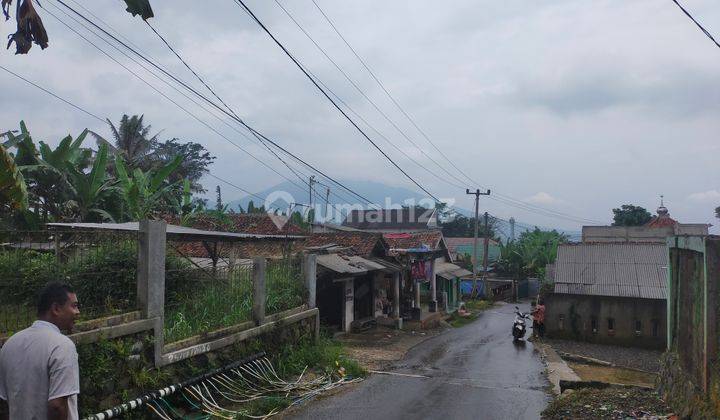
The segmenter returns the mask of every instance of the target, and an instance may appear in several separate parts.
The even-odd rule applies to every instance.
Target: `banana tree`
[[[107,174],[108,158],[108,147],[105,145],[100,145],[97,155],[95,157],[93,165],[89,173],[83,171],[72,165],[67,165],[67,172],[74,198],[65,204],[75,209],[76,218],[82,221],[99,218],[103,220],[115,221],[114,217],[106,210],[102,208],[103,204],[116,189],[113,185],[114,180],[108,178]]]
[[[115,161],[115,166],[119,181],[120,193],[123,199],[128,216],[133,220],[140,220],[152,217],[161,210],[168,203],[172,204],[176,201],[173,193],[177,186],[177,183],[168,183],[167,180],[178,167],[182,161],[182,156],[178,156],[170,163],[154,171],[144,172],[137,168],[128,174],[124,160],[118,156]]]
[[[13,157],[3,145],[0,145],[0,207],[8,207],[11,209],[25,211],[28,207],[28,198],[27,187],[23,176],[14,161]]]

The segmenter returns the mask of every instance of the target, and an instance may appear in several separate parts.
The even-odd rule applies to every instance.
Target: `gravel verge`
[[[659,360],[663,351],[591,343],[566,340],[550,339],[546,339],[541,340],[545,343],[553,347],[556,351],[598,359],[604,361],[610,362],[617,366],[640,370],[655,373],[659,372]]]

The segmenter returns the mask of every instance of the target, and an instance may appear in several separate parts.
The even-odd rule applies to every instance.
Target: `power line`
[[[156,87],[148,82],[138,74],[131,70],[127,67],[120,63],[113,57],[68,25],[54,14],[46,10],[50,15],[59,21],[83,39],[133,75],[142,81],[165,98],[212,131],[239,149],[247,154],[255,160],[292,184],[301,189],[304,188],[263,161],[219,132],[213,127],[189,111],[167,96]],[[73,19],[78,24],[117,50],[127,58],[134,62],[163,82],[210,114],[217,118],[218,117],[172,85],[167,83],[165,80],[160,78],[145,66],[126,54],[115,46],[108,42],[97,34],[86,27],[83,23]],[[240,132],[232,126],[228,125],[232,129],[249,139],[245,134]],[[301,182],[305,182],[303,178],[299,178]],[[224,120],[219,119],[222,123]],[[269,150],[274,153],[270,148]],[[324,197],[319,198],[324,199]]]
[[[84,113],[96,119],[105,125],[106,120],[102,118],[82,107],[58,95],[46,88],[12,71],[1,65],[0,68],[8,73],[51,96]],[[205,174],[234,187],[251,196],[264,200],[266,199],[215,175],[209,172]]]
[[[137,64],[174,90],[201,108],[227,126],[249,140],[253,140],[244,133],[238,130],[233,126],[229,124],[202,105],[197,102],[175,87],[175,86],[160,78],[146,67],[118,49],[114,45],[110,45]],[[152,30],[161,40],[176,56],[215,97],[222,102],[230,112],[237,117],[237,115],[219,96],[189,65],[175,50],[163,36],[153,27],[147,24]],[[290,165],[261,139],[254,133],[252,133],[257,142],[263,146],[270,153],[287,167],[301,182],[306,183],[305,179],[308,176],[304,174],[305,178],[297,174],[302,172],[297,169],[293,169]],[[142,52],[139,47],[133,43],[110,25],[81,4],[74,0],[71,0],[90,15],[103,24],[138,50]],[[289,179],[272,168],[270,169],[297,187],[301,187]],[[99,37],[97,34],[90,30],[81,22],[70,16],[76,22],[92,33]],[[341,197],[333,191],[333,195],[345,200],[347,199]],[[243,151],[252,156],[248,151],[244,150]],[[146,56],[148,54],[143,52]],[[323,199],[324,197],[319,197]]]
[[[30,80],[16,73],[1,65],[0,64],[0,68],[9,74],[14,76],[33,86],[37,88],[72,107],[98,120],[104,124],[106,123],[106,120],[87,110],[57,95],[49,90]]]
[[[261,137],[286,154],[310,169],[316,172],[333,183],[369,204],[374,204],[369,200],[307,162],[255,129],[240,118],[234,116],[229,112],[166,70],[161,67],[133,48],[126,43],[122,41],[70,6],[62,0],[56,0],[63,6],[119,44],[170,78],[176,83],[191,92],[202,100],[216,109],[242,125],[250,131]]]
[[[379,151],[384,157],[410,181],[436,201],[441,201],[419,183],[403,169],[362,130],[358,125],[330,96],[304,68],[300,63],[272,33],[246,5],[242,0],[236,0],[236,3],[247,11],[252,18],[271,38],[295,64],[312,83],[351,124],[363,137],[371,143],[373,147]]]
[[[440,168],[445,173],[460,183],[460,184],[452,184],[446,179],[438,175],[416,161],[392,143],[369,124],[356,113],[353,113],[364,121],[372,129],[405,156],[440,180],[458,188],[463,189],[461,184],[466,182],[460,179],[437,162],[433,157],[429,155],[416,143],[410,138],[408,134],[397,125],[359,86],[347,73],[309,33],[300,23],[278,0],[273,0],[299,29],[326,58],[360,94],[364,98],[368,101],[377,112],[399,133],[423,155]],[[348,104],[343,104],[348,108]]]
[[[472,183],[486,189],[489,187],[484,186],[473,179],[463,171],[450,159],[446,156],[443,152],[431,139],[386,87],[380,79],[340,31],[329,16],[325,13],[316,0],[311,0],[317,9],[334,31],[383,91],[391,101],[416,129],[441,156],[455,169]],[[579,221],[597,223],[603,223],[597,221],[581,218],[553,210],[530,204],[503,194],[497,193],[491,199],[507,205],[546,216],[575,221]]]
[[[682,11],[687,17],[691,19],[694,23],[718,48],[720,48],[720,45],[710,33],[677,1],[679,0],[672,0]]]

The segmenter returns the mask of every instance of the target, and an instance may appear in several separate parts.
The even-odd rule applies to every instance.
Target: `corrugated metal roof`
[[[666,299],[667,250],[665,244],[653,243],[581,243],[559,245],[555,276],[555,293],[627,297],[651,299]]]
[[[328,269],[341,274],[364,274],[370,271],[387,269],[384,265],[378,263],[358,256],[348,256],[336,254],[317,255],[317,263],[322,266]]]
[[[214,231],[210,231],[191,228],[169,224],[166,225],[166,233],[171,236],[178,236],[195,237],[199,240],[206,238],[218,238],[230,240],[251,239],[301,239],[305,236],[276,234],[274,235]],[[139,231],[139,222],[128,222],[126,223],[48,223],[47,225],[53,227],[74,229],[128,231]]]
[[[464,277],[472,274],[471,272],[461,267],[451,263],[445,262],[439,262],[435,264],[435,273],[440,276],[446,279],[453,279],[459,277]]]

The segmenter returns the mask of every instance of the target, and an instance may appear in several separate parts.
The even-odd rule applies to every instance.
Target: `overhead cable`
[[[283,51],[312,83],[331,103],[342,115],[346,119],[350,122],[353,127],[377,150],[397,169],[408,179],[437,202],[441,201],[411,176],[402,168],[381,148],[365,132],[330,96],[306,70],[303,66],[259,19],[245,3],[241,0],[236,0],[236,3],[246,11],[252,18],[271,38]]]

